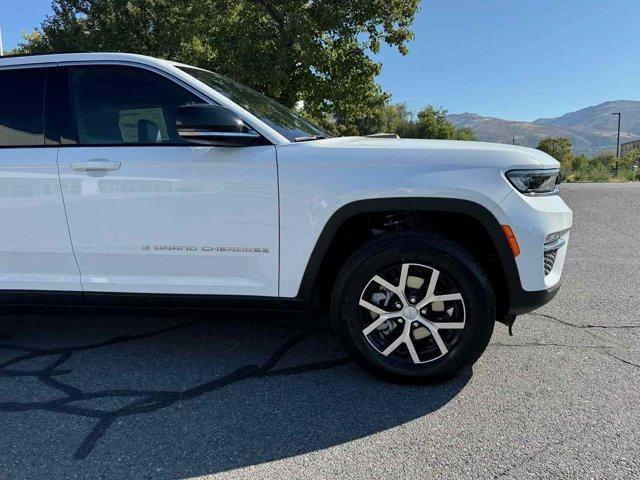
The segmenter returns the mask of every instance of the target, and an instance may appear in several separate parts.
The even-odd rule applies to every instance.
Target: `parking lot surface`
[[[390,385],[368,376],[348,360],[329,331],[290,319],[261,312],[158,315],[85,311],[5,312],[0,317],[0,479],[123,478],[365,478],[639,478],[640,470],[640,184],[563,185],[563,196],[576,213],[562,288],[554,302],[529,315],[519,317],[512,337],[498,324],[490,346],[473,369],[444,384],[421,387]]]

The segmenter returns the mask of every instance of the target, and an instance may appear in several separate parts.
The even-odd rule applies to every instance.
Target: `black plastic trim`
[[[304,312],[310,309],[313,301],[312,294],[317,276],[325,256],[337,231],[349,218],[362,213],[413,209],[427,211],[460,213],[472,216],[482,224],[494,242],[505,274],[509,296],[509,315],[519,315],[533,311],[552,300],[560,288],[560,283],[549,289],[538,291],[526,291],[522,288],[515,260],[498,221],[486,208],[474,202],[455,199],[403,198],[365,200],[351,203],[338,210],[327,223],[317,242],[307,266],[296,298],[219,295],[117,293],[89,292],[0,290],[0,304],[11,305],[74,305],[163,309],[168,308],[223,308],[288,310]]]
[[[550,302],[557,294],[561,286],[561,282],[559,282],[549,289],[536,291],[526,291],[521,289],[516,292],[516,297],[511,299],[511,304],[509,313],[513,315],[522,315],[533,311]]]
[[[19,306],[46,305],[133,308],[156,309],[201,309],[281,310],[307,312],[307,305],[296,299],[284,299],[273,297],[187,294],[158,294],[64,291],[26,290],[0,290],[0,304]]]
[[[0,290],[0,304],[7,305],[82,305],[82,292],[76,291],[58,291],[36,290]]]
[[[60,143],[60,118],[61,98],[60,91],[64,80],[61,75],[62,75],[61,69],[54,67],[48,69],[45,89],[44,118],[45,146],[54,147],[58,147]]]
[[[37,70],[39,70],[43,77],[42,91],[39,93],[42,98],[41,121],[42,132],[37,135],[41,138],[41,143],[33,144],[8,145],[4,144],[0,145],[0,149],[9,149],[16,148],[20,149],[31,148],[40,148],[48,146],[47,143],[47,121],[51,119],[47,117],[47,95],[49,78],[49,74],[52,69],[51,67],[47,66],[34,65],[33,67],[26,66],[22,68],[4,68],[0,69],[0,72],[12,72],[18,70],[25,71],[26,74],[33,73]],[[4,57],[0,57],[1,60]]]
[[[522,288],[516,263],[500,224],[492,213],[481,205],[471,201],[459,199],[433,198],[409,198],[372,199],[353,202],[342,207],[332,215],[316,243],[305,271],[298,294],[297,298],[307,303],[313,302],[312,294],[315,282],[323,261],[334,237],[342,225],[353,216],[366,213],[398,211],[403,210],[415,210],[456,213],[469,215],[481,223],[491,238],[497,250],[506,280],[509,296],[509,314],[522,314],[537,308],[552,299],[554,294],[549,294],[546,290],[542,292],[527,292]]]

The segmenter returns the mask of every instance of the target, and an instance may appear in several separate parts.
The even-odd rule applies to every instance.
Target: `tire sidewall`
[[[332,316],[339,334],[345,340],[348,348],[362,366],[376,374],[400,381],[438,380],[447,378],[468,364],[475,361],[485,349],[492,334],[495,317],[493,295],[489,281],[475,260],[453,243],[442,238],[424,238],[398,239],[389,247],[380,242],[349,261],[345,267],[344,275],[334,294],[334,310]],[[458,341],[444,357],[424,364],[402,366],[393,360],[383,356],[372,346],[363,334],[360,313],[362,308],[358,305],[362,292],[371,279],[385,269],[403,263],[415,263],[434,268],[445,273],[456,283],[462,294],[465,305],[466,323]]]

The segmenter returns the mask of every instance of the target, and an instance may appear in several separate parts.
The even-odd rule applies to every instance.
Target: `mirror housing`
[[[179,136],[186,141],[203,145],[220,146],[231,146],[235,147],[248,146],[259,144],[262,138],[260,134],[247,127],[243,121],[233,112],[223,107],[209,104],[195,104],[177,107],[176,126]]]

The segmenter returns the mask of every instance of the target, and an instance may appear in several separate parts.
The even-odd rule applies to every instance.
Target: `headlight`
[[[509,180],[517,190],[526,195],[546,195],[558,193],[560,182],[560,173],[559,169],[550,169],[546,170],[515,170],[507,172],[506,175]]]

